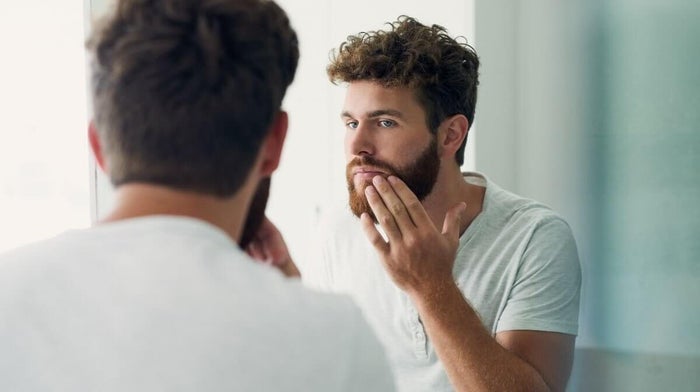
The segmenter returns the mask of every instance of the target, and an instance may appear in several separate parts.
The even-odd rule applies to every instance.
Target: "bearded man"
[[[348,86],[341,117],[345,130],[346,171],[351,214],[344,210],[325,221],[318,263],[300,265],[305,282],[315,287],[350,294],[363,310],[386,348],[399,391],[564,391],[570,374],[578,320],[581,273],[575,241],[567,223],[550,208],[504,190],[480,173],[461,173],[468,132],[474,120],[477,92],[479,59],[471,46],[449,36],[441,25],[427,26],[405,15],[389,25],[390,29],[357,34],[340,45],[327,69],[331,82]]]

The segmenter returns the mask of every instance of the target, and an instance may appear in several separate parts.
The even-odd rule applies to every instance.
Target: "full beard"
[[[393,175],[401,179],[416,196],[422,202],[431,192],[437,179],[440,166],[440,161],[437,150],[436,138],[434,136],[430,143],[411,164],[399,167],[375,159],[370,156],[362,156],[354,159],[346,165],[346,177],[349,196],[349,205],[354,215],[358,217],[367,212],[372,219],[377,224],[376,217],[370,206],[364,193],[365,188],[372,183],[366,180],[358,191],[353,178],[352,169],[357,166],[370,166],[385,172],[387,177]]]

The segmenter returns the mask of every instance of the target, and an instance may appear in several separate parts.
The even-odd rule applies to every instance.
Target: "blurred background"
[[[83,46],[84,38],[84,4],[78,1],[60,2],[45,0],[1,1],[0,6],[0,178],[0,251],[53,235],[68,228],[87,227],[90,223],[89,155],[88,151],[85,58]]]
[[[301,44],[301,60],[296,79],[284,103],[290,114],[290,129],[281,168],[274,176],[268,214],[285,234],[295,260],[305,260],[320,214],[346,200],[342,143],[343,128],[339,119],[344,89],[330,84],[324,74],[330,51],[352,33],[379,29],[403,13],[427,23],[444,25],[452,35],[465,35],[482,60],[481,79],[475,124],[470,135],[464,170],[478,170],[507,189],[550,205],[567,219],[576,235],[584,276],[577,352],[569,391],[700,391],[700,207],[700,37],[700,2],[689,0],[582,0],[565,2],[550,0],[446,0],[326,1],[280,0],[298,31]],[[93,19],[109,8],[109,0],[71,1],[29,0],[0,2],[0,46],[3,50],[0,80],[0,251],[54,235],[68,228],[86,228],[111,208],[112,188],[91,161],[85,137],[91,106],[86,96],[84,41]]]

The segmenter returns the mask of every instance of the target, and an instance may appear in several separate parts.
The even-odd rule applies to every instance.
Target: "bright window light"
[[[0,47],[2,51],[0,68],[0,251],[53,236],[67,229],[83,228],[90,226],[89,165],[87,134],[86,91],[83,1],[30,0],[24,1],[3,2],[0,11]]]

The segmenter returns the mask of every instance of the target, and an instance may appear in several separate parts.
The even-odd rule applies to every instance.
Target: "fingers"
[[[401,239],[401,232],[392,213],[387,208],[382,198],[379,194],[375,187],[370,185],[365,188],[365,194],[372,210],[379,224],[381,225],[390,241],[399,240]],[[375,232],[376,228],[374,228]]]
[[[405,208],[410,218],[415,225],[419,227],[426,227],[433,224],[429,217],[422,204],[411,190],[402,180],[395,176],[389,176],[388,181],[396,194]]]
[[[404,202],[395,191],[388,181],[381,176],[375,176],[372,181],[375,188],[378,192],[384,204],[394,219],[400,231],[404,233],[412,229],[416,226],[410,216]]]
[[[289,260],[287,262],[281,265],[277,266],[276,267],[280,270],[281,270],[284,275],[288,277],[294,277],[298,278],[302,277],[300,272],[293,261]]]
[[[445,219],[443,223],[443,227],[442,231],[443,235],[449,239],[458,241],[459,239],[461,224],[461,214],[465,211],[466,207],[466,203],[460,202],[455,206],[450,209],[446,214]]]
[[[267,237],[268,236],[281,236],[281,234],[274,223],[265,215],[260,225],[259,231],[259,235]]]
[[[367,213],[363,213],[360,218],[362,227],[366,235],[370,242],[380,253],[384,253],[388,252],[389,248],[389,244],[386,243],[374,224],[374,223]]]
[[[263,248],[256,240],[252,240],[248,245],[245,250],[248,255],[254,259],[260,261],[264,261],[268,258]]]
[[[380,176],[374,176],[373,181],[373,186],[368,186],[365,191],[369,203],[379,222],[385,230],[390,241],[410,234],[412,230],[423,228],[435,227],[422,204],[415,195],[402,180],[395,176],[389,176],[387,180]],[[442,234],[449,238],[458,240],[461,226],[461,216],[466,208],[466,203],[462,202],[454,206],[447,212],[443,223]]]

